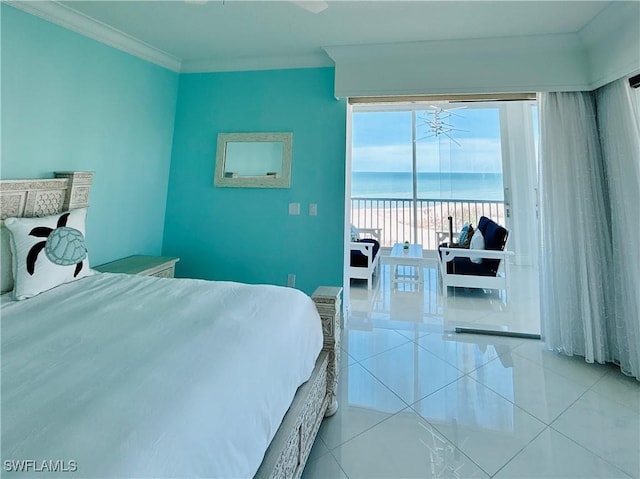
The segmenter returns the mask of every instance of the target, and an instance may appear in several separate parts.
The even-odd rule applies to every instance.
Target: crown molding
[[[181,72],[181,60],[163,51],[129,35],[55,1],[36,1],[2,0],[7,4],[28,13],[63,27],[107,45],[142,59],[173,71]]]
[[[198,73],[329,67],[336,67],[337,86],[342,96],[381,95],[390,93],[383,85],[365,85],[372,76],[360,70],[367,66],[378,75],[384,75],[384,69],[379,67],[391,60],[414,63],[419,59],[440,64],[442,54],[464,56],[471,52],[481,56],[490,52],[498,56],[517,50],[535,53],[545,49],[556,56],[561,49],[567,61],[557,64],[556,69],[564,68],[565,63],[573,61],[584,62],[588,70],[574,78],[557,78],[547,83],[539,80],[529,85],[527,81],[501,84],[501,91],[536,91],[593,90],[609,82],[640,69],[640,60],[637,55],[637,44],[640,21],[637,2],[612,2],[577,33],[470,40],[451,40],[390,44],[348,45],[326,47],[321,51],[307,55],[291,56],[274,56],[215,59],[183,60],[54,0],[39,1],[21,0],[0,0],[6,4],[141,59],[178,73]],[[462,93],[465,89],[448,81],[442,81],[439,85],[429,84],[431,93]],[[393,90],[398,94],[423,94],[425,85],[406,85],[402,88],[398,84]],[[362,77],[364,84],[353,90],[353,85],[338,86],[353,74]],[[496,86],[490,88],[474,82],[473,93],[496,92]],[[574,74],[583,68],[576,64]]]
[[[187,73],[229,72],[236,71],[249,71],[304,68],[312,68],[334,66],[333,62],[323,51],[316,54],[295,56],[278,56],[252,57],[220,59],[184,60],[182,63],[181,73]]]

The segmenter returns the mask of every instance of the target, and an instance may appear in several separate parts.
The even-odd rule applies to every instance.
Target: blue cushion
[[[351,250],[350,255],[350,262],[351,266],[358,267],[368,267],[368,257],[363,253],[359,250]],[[369,243],[373,244],[373,253],[372,262],[378,253],[380,248],[380,244],[377,240],[373,239],[366,238],[359,241],[361,243]]]
[[[462,257],[457,257],[447,263],[447,273],[454,274],[480,276],[496,276],[500,260],[498,259],[483,259],[483,262],[479,264],[471,261],[470,258]]]
[[[483,234],[485,242],[485,249],[490,250],[503,251],[507,240],[508,233],[507,230],[490,219],[486,217],[482,216],[478,223],[478,228]]]

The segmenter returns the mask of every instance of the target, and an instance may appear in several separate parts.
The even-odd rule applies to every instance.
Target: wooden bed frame
[[[265,454],[263,461],[255,477],[262,479],[298,479],[302,473],[323,418],[334,414],[337,409],[336,393],[339,368],[341,310],[340,301],[341,287],[319,287],[312,296],[322,320],[323,346],[310,379],[299,387],[291,405]],[[0,180],[0,220],[10,217],[38,217],[52,215],[65,211],[89,206],[89,197],[93,172],[56,172],[54,179]]]

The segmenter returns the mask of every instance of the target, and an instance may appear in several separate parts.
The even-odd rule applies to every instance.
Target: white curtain
[[[542,331],[548,348],[569,355],[584,356],[587,362],[616,362],[625,373],[640,379],[640,318],[638,310],[640,251],[640,196],[638,117],[631,104],[628,84],[622,80],[593,93],[587,92],[544,93],[540,95],[539,111],[540,123],[540,159],[539,168],[541,243],[540,254]]]
[[[596,90],[597,115],[605,169],[607,176],[610,202],[612,259],[611,270],[611,279],[613,286],[613,301],[609,327],[609,343],[612,359],[620,365],[623,372],[640,379],[640,124],[632,91],[626,79],[622,79]]]
[[[605,362],[610,358],[607,347],[607,318],[611,294],[610,266],[611,262],[611,240],[605,177],[597,128],[595,102],[592,94],[588,92],[541,93],[539,106],[540,128],[540,154],[539,171],[541,240],[540,259],[541,283],[540,287],[542,331],[548,348],[570,355],[584,356],[588,362]]]

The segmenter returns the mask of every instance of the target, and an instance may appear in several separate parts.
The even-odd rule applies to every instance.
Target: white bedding
[[[321,322],[311,299],[297,290],[273,286],[108,274],[104,273],[64,285],[26,301],[2,303],[2,460],[75,460],[78,472],[67,477],[211,477],[228,478],[253,477],[293,398],[297,387],[309,378],[322,345]]]

